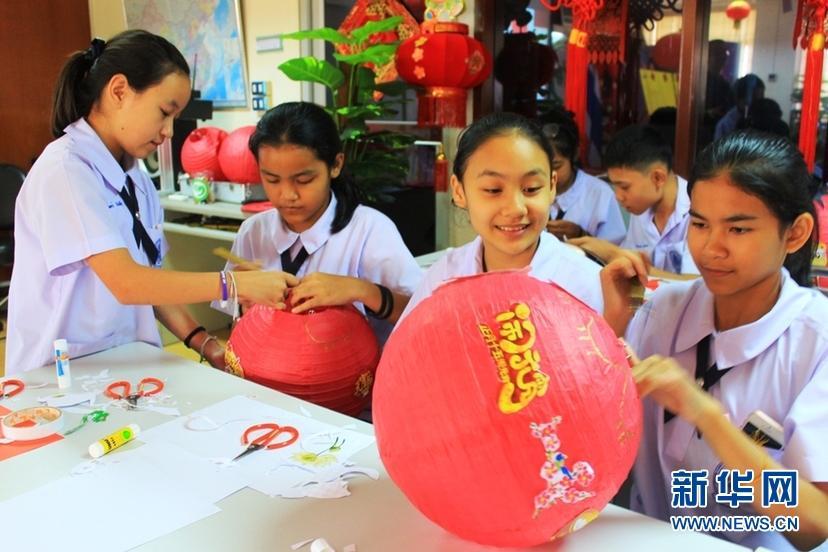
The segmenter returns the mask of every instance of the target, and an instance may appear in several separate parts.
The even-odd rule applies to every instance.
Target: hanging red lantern
[[[493,546],[533,546],[566,534],[594,518],[620,488],[636,456],[641,428],[641,406],[622,345],[600,315],[560,288],[520,272],[507,271],[457,279],[438,288],[434,294],[415,308],[397,327],[384,348],[374,392],[373,416],[380,455],[391,478],[427,518],[462,538]]]
[[[730,19],[734,21],[734,25],[737,29],[742,20],[748,17],[751,11],[751,6],[746,0],[734,0],[730,2],[725,11],[726,16]]]
[[[228,341],[226,355],[228,370],[239,376],[319,405],[350,415],[357,415],[367,406],[376,368],[379,358],[379,347],[373,331],[363,315],[352,306],[317,309],[310,313],[296,314],[257,305],[246,312],[236,325]]]
[[[437,126],[464,127],[466,123],[466,108],[467,90],[480,84],[489,76],[492,66],[492,57],[481,43],[468,35],[468,26],[462,23],[435,21],[421,25],[422,32],[400,44],[396,54],[396,67],[400,75],[406,82],[426,88],[418,96],[418,126]]]
[[[246,184],[257,184],[261,182],[257,161],[248,146],[249,138],[255,130],[255,126],[251,125],[238,128],[227,135],[222,142],[219,151],[218,159],[220,167],[229,182]]]
[[[680,33],[673,33],[661,37],[655,44],[650,52],[650,56],[655,66],[660,70],[674,72],[678,72],[680,59],[681,37]]]
[[[222,171],[218,159],[218,155],[221,144],[227,135],[227,131],[214,127],[201,127],[193,130],[186,138],[181,149],[181,161],[183,169],[192,176],[203,174],[215,181],[222,181],[226,179]]]

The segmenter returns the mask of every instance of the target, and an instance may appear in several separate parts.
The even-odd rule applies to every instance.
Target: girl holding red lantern
[[[398,319],[420,279],[422,271],[405,245],[394,223],[380,212],[360,204],[360,194],[355,184],[343,170],[344,156],[336,124],[325,110],[313,103],[288,102],[269,110],[258,123],[248,143],[258,162],[265,192],[275,209],[254,215],[242,224],[232,248],[234,254],[247,259],[256,259],[259,267],[286,272],[300,277],[298,282],[284,281],[290,288],[289,298],[294,314],[320,307],[360,303],[378,323],[373,327],[380,338],[391,330],[388,323]]]
[[[229,276],[215,273],[187,273],[160,269],[167,246],[162,230],[163,216],[156,189],[137,163],[172,136],[173,121],[190,101],[189,66],[180,52],[164,38],[138,29],[121,33],[107,42],[95,38],[87,50],[73,53],[63,67],[56,88],[51,130],[56,138],[39,157],[26,178],[16,202],[15,230],[16,252],[9,296],[9,329],[6,352],[6,371],[10,374],[38,368],[53,360],[55,339],[67,339],[70,357],[86,355],[137,340],[161,347],[156,319],[218,368],[224,366],[224,348],[192,319],[183,304],[207,301],[222,296],[222,279]],[[236,294],[244,300],[276,306],[284,301],[283,279],[263,272],[238,275],[233,281]]]
[[[828,538],[828,451],[824,437],[828,419],[825,397],[828,387],[828,299],[808,287],[815,232],[814,207],[809,189],[810,176],[802,156],[787,139],[753,132],[737,132],[709,145],[697,158],[690,186],[692,219],[687,238],[689,249],[704,279],[662,287],[634,317],[629,328],[629,279],[635,272],[625,259],[615,260],[604,269],[605,315],[620,336],[624,331],[633,350],[646,359],[632,367],[640,395],[651,398],[644,406],[644,434],[634,472],[633,508],[662,519],[681,514],[799,516],[798,532],[725,532],[716,534],[751,548],[761,546],[774,550],[811,549]],[[705,470],[706,502],[691,510],[676,508],[670,494],[675,470]],[[762,503],[768,496],[763,470],[784,470],[798,470],[798,504]],[[750,498],[737,510],[738,503],[720,504],[719,495],[728,493],[728,470],[738,470]],[[781,423],[782,443],[757,438],[747,422],[761,429],[763,415]]]
[[[433,293],[434,289],[448,279],[496,270],[530,268],[532,275],[541,280],[554,282],[597,311],[601,312],[602,304],[599,274],[601,268],[573,248],[566,246],[553,235],[545,231],[557,181],[557,175],[552,169],[555,155],[541,128],[524,117],[513,113],[495,113],[476,121],[462,133],[454,162],[451,180],[452,196],[455,205],[467,210],[472,226],[479,236],[467,245],[451,250],[429,269],[406,309],[406,313]]]

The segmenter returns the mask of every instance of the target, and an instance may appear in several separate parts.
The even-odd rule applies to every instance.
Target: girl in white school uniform
[[[539,279],[555,283],[597,311],[601,312],[600,266],[592,261],[545,230],[551,204],[555,196],[556,175],[552,168],[554,154],[540,127],[522,116],[510,113],[494,113],[475,122],[463,132],[459,142],[451,179],[452,197],[455,205],[468,211],[471,224],[478,236],[468,244],[449,251],[430,267],[407,307],[406,314],[448,279],[496,270],[530,268],[530,274]]]
[[[550,218],[546,229],[561,239],[568,239],[591,236],[619,245],[626,235],[626,227],[612,187],[602,180],[588,174],[576,166],[579,149],[579,131],[571,113],[559,108],[555,108],[543,115],[540,120],[545,134],[552,146],[554,153],[552,169],[557,175],[557,185],[556,194],[550,210]]]
[[[256,215],[244,221],[233,245],[233,253],[268,269],[285,271],[299,278],[289,289],[292,312],[299,313],[320,307],[354,303],[368,313],[379,339],[383,341],[400,315],[421,278],[422,271],[407,248],[393,222],[377,210],[359,204],[360,196],[355,184],[343,168],[344,156],[335,122],[324,109],[314,103],[290,102],[274,107],[262,117],[248,143],[258,162],[265,193],[275,208]]]
[[[141,30],[123,32],[107,43],[96,38],[89,49],[72,54],[61,72],[55,95],[52,130],[57,139],[45,149],[29,172],[15,205],[15,258],[9,298],[9,325],[6,352],[6,373],[14,374],[50,363],[55,339],[67,339],[70,357],[85,355],[137,340],[160,346],[156,318],[218,368],[223,366],[223,348],[196,323],[181,304],[208,301],[233,292],[245,300],[277,306],[284,303],[284,282],[293,278],[258,272],[240,274],[184,273],[158,269],[168,248],[162,233],[162,212],[154,185],[137,166],[137,159],[145,157],[172,135],[172,123],[190,98],[189,67],[180,52],[166,40]]]
[[[773,550],[810,549],[828,538],[828,320],[828,299],[807,286],[814,243],[814,207],[807,189],[810,177],[800,153],[787,139],[742,131],[709,145],[698,157],[690,184],[691,200],[688,245],[703,279],[663,286],[635,316],[625,333],[632,348],[643,360],[632,369],[644,406],[644,434],[634,472],[633,508],[663,520],[676,515],[736,515],[799,516],[799,532],[720,532],[716,535],[752,548],[761,545]],[[629,321],[628,279],[637,272],[623,260],[615,260],[604,269],[606,315],[620,336]],[[779,469],[798,470],[798,506],[789,508],[781,504],[763,504],[762,470]],[[707,470],[706,506],[679,508],[671,489],[673,470]],[[747,503],[736,509],[716,501],[722,469],[754,470]],[[780,448],[762,447],[740,429],[757,409],[778,422],[785,430]]]

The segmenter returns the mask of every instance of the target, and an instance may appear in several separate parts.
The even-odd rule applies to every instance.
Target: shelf
[[[198,226],[193,226],[172,222],[163,222],[163,228],[165,232],[213,239],[217,240],[233,242],[237,236],[235,232],[205,228]]]
[[[241,210],[241,205],[232,203],[222,202],[216,202],[208,204],[198,204],[190,199],[184,200],[175,200],[167,198],[161,198],[161,204],[165,211],[172,212],[179,212],[219,217],[229,218],[239,220],[243,220],[249,217],[253,213],[246,213]]]

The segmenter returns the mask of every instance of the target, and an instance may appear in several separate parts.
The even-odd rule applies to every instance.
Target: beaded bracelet
[[[222,308],[226,307],[227,302],[229,293],[228,295],[227,277],[225,271],[221,271],[219,274],[220,278],[221,292],[221,296],[220,305]]]
[[[199,363],[201,363],[205,360],[205,356],[204,351],[208,342],[212,341],[216,341],[218,344],[218,339],[212,335],[208,335],[208,337],[202,342],[199,353],[200,354]]]

